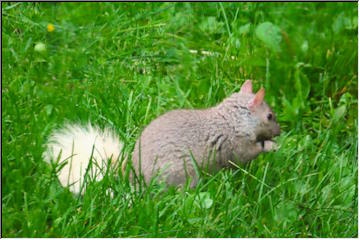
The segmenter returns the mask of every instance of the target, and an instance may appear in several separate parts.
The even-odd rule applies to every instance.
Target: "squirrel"
[[[198,181],[197,168],[218,171],[223,168],[231,167],[230,162],[246,163],[256,158],[260,153],[272,151],[277,149],[276,143],[272,141],[273,137],[280,135],[280,127],[276,120],[275,114],[264,101],[265,89],[261,88],[256,94],[253,93],[251,80],[247,80],[241,87],[240,91],[232,94],[217,105],[208,109],[190,110],[172,110],[156,118],[145,128],[136,142],[132,155],[132,165],[137,175],[141,174],[144,178],[145,182],[149,183],[152,177],[158,176],[168,185],[180,186],[185,184],[187,177],[191,178],[190,186],[194,187]],[[90,169],[91,174],[95,173],[97,167],[106,167],[105,162],[110,159],[111,166],[116,166],[119,162],[119,157],[122,153],[123,145],[114,132],[108,129],[101,130],[91,125],[85,126],[68,124],[63,128],[53,132],[45,145],[46,150],[43,155],[44,159],[48,162],[58,159],[60,164],[64,164],[63,168],[58,172],[58,177],[62,186],[69,186],[71,192],[82,194],[81,182],[86,173],[90,158],[95,162]],[[95,174],[97,182],[103,178],[103,173]],[[122,165],[123,173],[129,159],[125,158]]]

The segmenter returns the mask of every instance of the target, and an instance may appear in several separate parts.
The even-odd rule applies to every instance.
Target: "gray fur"
[[[263,100],[257,107],[250,108],[249,103],[256,97],[252,92],[251,82],[247,82],[247,88],[226,98],[218,106],[200,110],[174,110],[166,113],[153,120],[143,131],[136,143],[132,158],[132,163],[138,175],[140,167],[139,155],[141,159],[141,171],[147,184],[153,176],[160,172],[160,176],[170,185],[183,185],[189,176],[192,180],[191,185],[194,186],[198,180],[191,158],[195,159],[198,165],[203,170],[218,172],[221,168],[231,167],[229,161],[246,163],[257,157],[262,152],[267,152],[276,149],[276,144],[270,139],[280,134],[280,128],[271,109]],[[274,116],[271,120],[266,119],[269,112]],[[138,153],[141,148],[141,154]]]

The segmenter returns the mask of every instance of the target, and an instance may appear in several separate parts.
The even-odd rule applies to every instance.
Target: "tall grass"
[[[3,237],[357,237],[358,228],[357,163],[358,154],[357,43],[357,3],[105,3],[2,3],[2,211]],[[282,129],[279,151],[261,156],[250,164],[230,170],[225,169],[213,176],[205,176],[195,189],[170,189],[164,191],[153,184],[140,192],[132,192],[128,183],[111,172],[100,182],[91,182],[83,197],[74,196],[57,181],[55,170],[42,160],[43,144],[51,130],[65,122],[91,122],[102,127],[107,126],[113,127],[126,144],[126,152],[130,153],[140,132],[150,121],[166,111],[177,108],[204,108],[212,106],[239,89],[244,80],[249,78],[254,80],[255,90],[264,85],[266,92],[266,100],[277,114]],[[105,192],[109,187],[115,190],[113,199]],[[55,31],[46,30],[49,23],[54,25]],[[39,43],[45,44],[45,49],[39,47]]]

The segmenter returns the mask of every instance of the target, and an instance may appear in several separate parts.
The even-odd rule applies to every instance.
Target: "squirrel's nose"
[[[276,125],[273,131],[273,135],[275,136],[279,136],[281,131],[280,128],[279,124],[276,124]]]

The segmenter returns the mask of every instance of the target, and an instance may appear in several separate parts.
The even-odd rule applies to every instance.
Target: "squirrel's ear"
[[[251,80],[246,80],[244,84],[242,86],[240,90],[240,93],[252,93],[252,84]]]
[[[256,94],[253,98],[253,99],[249,101],[248,106],[250,110],[254,110],[257,107],[263,102],[265,94],[265,90],[262,86],[261,88]]]

